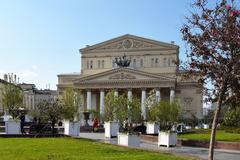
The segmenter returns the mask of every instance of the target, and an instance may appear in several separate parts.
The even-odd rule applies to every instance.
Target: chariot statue
[[[129,59],[127,59],[126,55],[121,56],[123,57],[119,57],[115,58],[114,64],[115,63],[116,63],[118,67],[129,67],[131,62],[131,60]]]

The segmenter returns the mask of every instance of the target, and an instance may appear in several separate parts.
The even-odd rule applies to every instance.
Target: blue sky
[[[131,34],[166,42],[174,41],[181,47],[180,52],[181,59],[184,59],[185,46],[181,39],[180,29],[184,21],[184,17],[189,13],[191,0],[118,0],[120,1],[112,0],[43,0],[39,1],[35,0],[0,0],[0,55],[1,59],[0,68],[0,78],[2,78],[2,74],[12,72],[17,74],[20,78],[20,82],[35,83],[38,88],[45,88],[46,84],[50,84],[51,89],[56,89],[57,79],[57,73],[80,72],[80,56],[78,49],[85,47],[85,45],[91,45],[125,34]]]

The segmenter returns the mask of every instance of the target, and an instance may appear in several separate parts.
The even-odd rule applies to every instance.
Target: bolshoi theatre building
[[[104,97],[109,90],[114,90],[115,95],[125,94],[129,97],[137,97],[141,102],[142,115],[145,116],[145,101],[150,91],[154,89],[156,93],[156,97],[160,100],[171,101],[176,97],[180,102],[182,111],[184,118],[194,118],[192,117],[202,118],[202,102],[203,96],[202,89],[202,85],[198,83],[196,77],[187,78],[182,76],[184,73],[180,71],[178,65],[174,62],[179,61],[179,47],[173,43],[167,43],[127,34],[122,36],[93,45],[89,45],[79,50],[81,55],[81,69],[80,73],[58,74],[58,93],[62,94],[67,87],[72,87],[76,89],[80,89],[83,97],[83,103],[81,107],[85,110],[90,109],[94,109],[101,114],[104,114]],[[122,57],[125,56],[130,60],[130,67],[120,67],[115,63],[117,58]]]

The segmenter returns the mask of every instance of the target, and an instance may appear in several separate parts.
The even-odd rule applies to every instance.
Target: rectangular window
[[[102,68],[104,68],[104,60],[102,60]]]
[[[100,60],[98,60],[98,69],[100,69]]]
[[[171,58],[168,58],[168,66],[171,66],[171,60],[172,62]]]
[[[143,67],[143,59],[141,59],[140,62],[140,67]]]
[[[93,69],[93,61],[91,59],[90,64],[90,69]]]
[[[151,61],[151,67],[154,67],[154,58],[152,58]]]
[[[167,58],[164,58],[163,64],[165,68],[166,66],[167,68]]]
[[[89,61],[87,61],[87,69],[89,69]]]
[[[158,66],[159,62],[159,59],[157,57],[155,60],[155,66]]]
[[[112,68],[115,68],[115,60],[112,60]]]
[[[136,59],[133,59],[133,68],[136,68]]]

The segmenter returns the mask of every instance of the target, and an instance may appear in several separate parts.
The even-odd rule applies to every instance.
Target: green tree
[[[229,106],[226,112],[225,112],[223,124],[224,126],[232,128],[240,128],[240,107],[235,107]]]
[[[123,124],[127,117],[130,121],[130,123],[138,123],[142,121],[140,100],[133,98],[133,100],[129,101],[126,95],[124,94],[117,96],[115,96],[113,91],[109,91],[105,97],[105,111],[104,113],[105,121],[117,121],[119,122],[120,130],[124,129],[123,128]]]
[[[42,120],[40,121],[46,122],[46,123],[50,121],[51,123],[52,130],[52,134],[55,134],[54,128],[56,123],[64,117],[62,117],[63,113],[63,108],[61,104],[60,104],[58,100],[55,100],[51,101],[44,101],[40,102],[34,110],[33,112],[37,113],[33,115],[37,116],[39,117],[35,117]]]
[[[115,95],[114,102],[114,110],[113,108],[114,119],[118,121],[119,122],[120,130],[123,128],[123,124],[124,120],[128,117],[128,100],[125,94],[123,94],[116,97]]]
[[[208,88],[209,85],[205,85],[206,96],[208,96],[208,100],[212,102],[217,102],[217,106],[215,112],[212,124],[212,129],[209,150],[209,160],[213,160],[216,131],[218,120],[223,104],[233,101],[240,101],[240,62],[240,55],[239,57],[240,49],[240,13],[239,6],[235,4],[234,0],[220,0],[210,6],[207,0],[195,0],[192,6],[194,10],[187,19],[187,21],[183,26],[181,30],[183,35],[183,39],[187,42],[190,52],[187,53],[188,60],[186,68],[189,72],[199,76],[199,81],[204,84],[211,83],[213,87]]]
[[[137,98],[133,98],[133,100],[129,101],[128,102],[128,116],[130,119],[130,123],[132,123],[137,124],[143,122],[143,118],[141,112],[142,114],[141,109],[141,104],[139,99]]]
[[[156,105],[158,103],[157,100],[155,90],[151,90],[148,95],[148,96],[145,101],[146,111],[146,121],[151,122],[156,122],[156,116],[154,114],[153,108],[152,110],[151,107]]]
[[[82,92],[73,90],[73,88],[67,88],[64,92],[63,96],[62,96],[60,101],[62,105],[63,117],[65,119],[72,121],[75,119],[79,119],[80,113],[80,106],[82,102],[81,95],[81,93]]]
[[[114,121],[114,119],[115,121],[114,116],[115,100],[114,91],[109,91],[111,92],[108,92],[104,98],[104,121],[108,122],[109,121]]]
[[[17,86],[14,84],[10,83],[6,83],[4,87],[3,96],[3,100],[2,98],[4,108],[13,118],[14,120],[18,115],[18,109],[21,107],[23,107],[23,96],[21,88]]]
[[[172,126],[179,121],[180,115],[180,107],[179,103],[175,100],[174,102],[162,101],[159,102],[154,104],[150,109],[151,114],[155,117],[156,121],[159,122],[161,130],[171,130]]]

